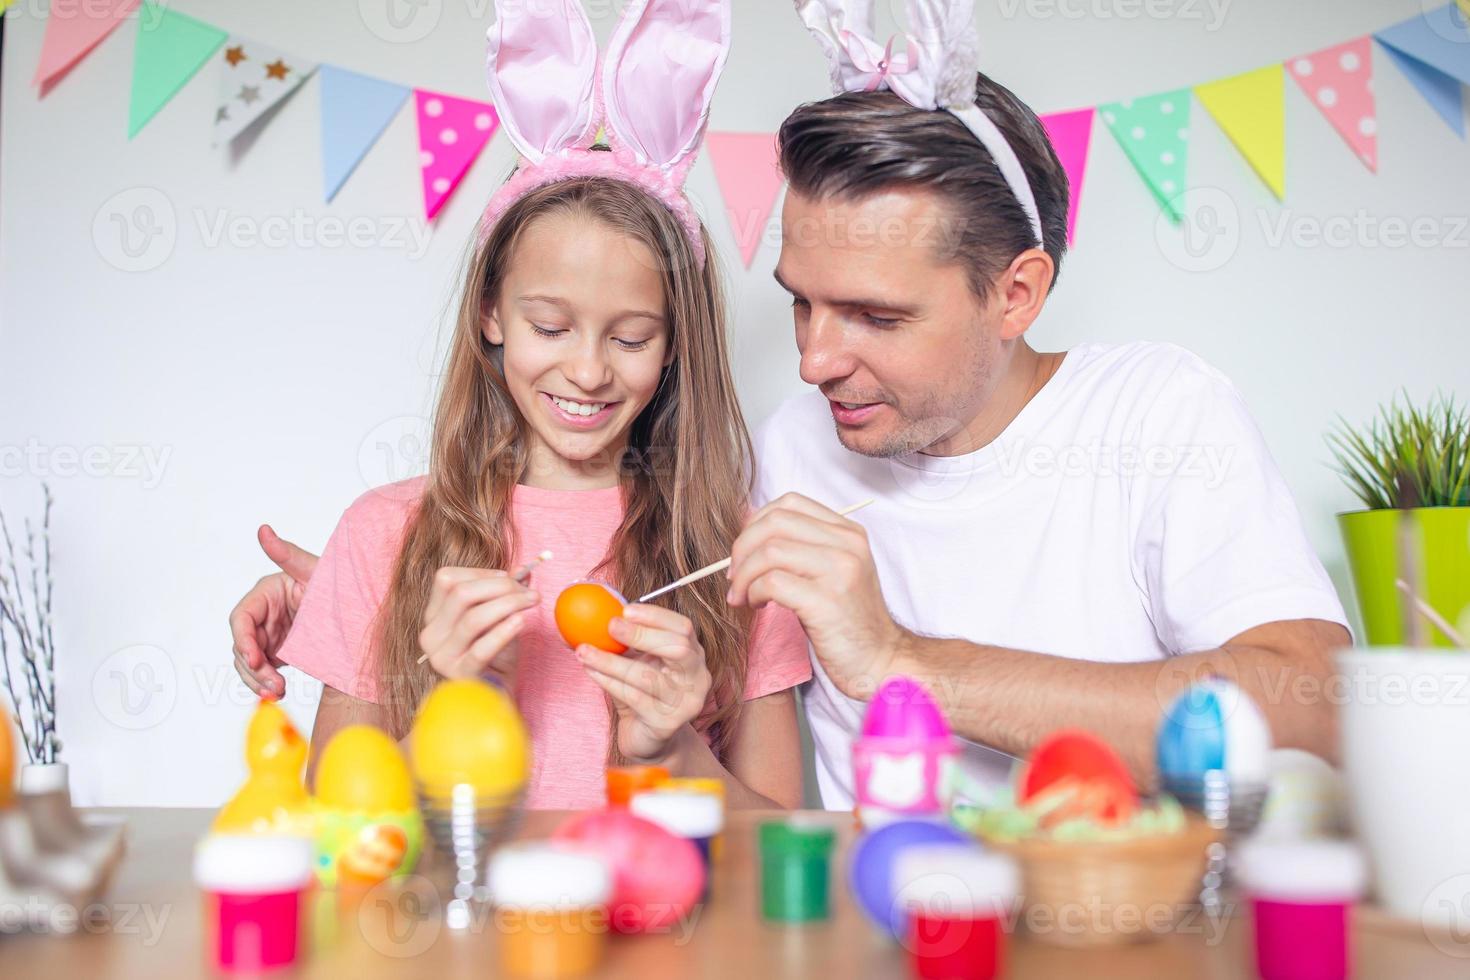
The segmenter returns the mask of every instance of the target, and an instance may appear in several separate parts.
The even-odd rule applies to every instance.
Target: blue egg
[[[1212,679],[1191,686],[1178,696],[1165,712],[1158,733],[1156,747],[1157,766],[1161,774],[1188,776],[1218,770],[1226,772],[1232,780],[1265,781],[1269,775],[1269,760],[1272,744],[1269,726],[1256,703],[1235,684],[1219,679]]]
[[[899,852],[913,845],[939,843],[974,843],[973,839],[950,825],[934,821],[906,820],[889,824],[862,836],[853,849],[849,864],[849,887],[855,899],[869,920],[900,940],[907,926],[902,909],[895,907],[896,892],[892,881],[894,864]]]

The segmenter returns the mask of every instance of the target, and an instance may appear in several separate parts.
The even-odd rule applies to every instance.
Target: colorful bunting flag
[[[1431,106],[1463,139],[1465,132],[1463,85],[1470,84],[1470,0],[1433,0],[1441,5],[1377,32],[1251,72],[1175,91],[1042,117],[1070,185],[1067,240],[1073,243],[1089,158],[1093,116],[1099,113],[1166,214],[1176,223],[1182,220],[1192,96],[1199,100],[1279,200],[1285,193],[1284,75],[1288,72],[1371,172],[1378,170],[1378,116],[1373,88],[1372,43],[1375,39]],[[302,59],[171,10],[164,0],[53,0],[34,80],[43,95],[129,16],[139,19],[129,110],[130,140],[219,50],[219,100],[213,121],[215,145],[233,140],[268,116],[314,72],[321,71],[321,132],[325,199],[331,201],[400,110],[410,88]],[[425,212],[434,221],[500,124],[492,104],[414,88]],[[784,183],[777,164],[774,133],[709,133],[710,157],[744,266],[750,268]],[[0,15],[15,1],[0,0]]]
[[[498,116],[492,104],[416,89],[415,91],[426,220],[432,221],[455,190],[482,149],[498,127]]]
[[[325,199],[330,202],[400,109],[411,90],[406,87],[324,64],[320,69],[321,131]]]
[[[1463,101],[1463,88],[1460,82],[1454,78],[1402,53],[1396,49],[1385,45],[1383,49],[1430,106],[1462,140],[1466,136]]]
[[[1180,89],[1151,96],[1102,105],[1097,109],[1148,187],[1173,222],[1179,223],[1183,216],[1180,196],[1187,186],[1185,182],[1188,132],[1191,103],[1189,89]]]
[[[1375,36],[1381,43],[1456,79],[1462,83],[1470,84],[1470,20],[1454,3],[1442,7],[1424,12],[1378,32]]]
[[[761,243],[763,233],[780,192],[784,179],[779,169],[775,134],[765,133],[709,132],[706,138],[706,144],[725,205],[725,210],[745,267],[749,269]]]
[[[1067,241],[1069,246],[1074,243],[1076,221],[1088,156],[1092,126],[1095,110],[1088,108],[1080,110],[1050,114],[1041,117],[1057,155],[1067,175],[1069,187],[1069,208],[1067,222]]]
[[[1371,37],[1366,36],[1290,60],[1286,66],[1313,104],[1324,114],[1370,171],[1377,172],[1377,137],[1378,121],[1372,83]]]
[[[41,55],[33,83],[40,86],[43,94],[137,9],[140,0],[52,0],[42,43]],[[0,13],[4,12],[9,3],[2,3]]]
[[[317,69],[317,64],[254,41],[232,35],[217,58],[219,69],[219,99],[214,124],[214,145],[231,141],[292,93]]]
[[[130,139],[198,72],[227,38],[227,33],[206,23],[149,2],[145,6],[145,15],[140,21],[136,43],[129,118],[129,135]]]
[[[1408,19],[1379,32],[1374,36],[1385,48],[1409,80],[1454,131],[1463,138],[1465,134],[1462,83],[1470,83],[1470,28],[1467,24],[1467,13],[1455,5],[1447,5]]]
[[[1285,196],[1285,173],[1284,68],[1280,65],[1272,66],[1196,86],[1195,95],[1279,200]]]

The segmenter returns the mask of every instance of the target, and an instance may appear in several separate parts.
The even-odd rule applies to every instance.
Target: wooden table
[[[759,919],[755,826],[769,814],[731,813],[725,852],[715,871],[712,898],[687,934],[611,938],[599,977],[659,980],[664,977],[837,978],[906,977],[904,953],[866,923],[846,893],[844,858],[853,833],[849,816],[817,814],[839,828],[839,846],[833,862],[833,918],[825,923],[802,926],[770,926]],[[103,911],[94,912],[93,927],[71,936],[0,935],[0,978],[51,980],[210,976],[202,945],[201,904],[191,880],[191,849],[212,818],[212,811],[171,809],[110,810],[129,819],[129,853],[103,904],[109,927],[99,928]],[[498,975],[493,916],[467,933],[451,933],[436,914],[412,892],[368,905],[357,915],[338,921],[329,902],[321,903],[323,934],[314,953],[297,968],[276,976],[369,979],[380,977],[488,977]],[[1009,976],[1021,978],[1231,978],[1252,976],[1249,922],[1237,917],[1213,938],[1203,926],[1190,935],[1173,934],[1157,942],[1104,950],[1073,951],[1046,946],[1022,935],[1011,941]],[[1356,923],[1357,978],[1463,978],[1470,975],[1470,960],[1441,952],[1419,927],[1363,912]],[[567,814],[528,813],[521,836],[545,837]],[[1440,946],[1470,955],[1470,944],[1442,938]]]

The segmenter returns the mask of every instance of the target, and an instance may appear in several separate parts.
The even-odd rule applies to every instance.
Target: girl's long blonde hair
[[[429,666],[419,664],[418,638],[434,575],[444,565],[506,570],[517,557],[510,512],[514,487],[527,468],[529,429],[512,399],[503,374],[503,350],[483,338],[482,323],[494,306],[521,233],[539,218],[557,213],[603,223],[645,246],[660,264],[673,355],[655,395],[632,425],[629,450],[619,467],[625,514],[597,573],[634,598],[725,556],[744,523],[750,488],[752,448],[730,373],[723,295],[708,234],[701,228],[708,261],[701,267],[680,224],[662,204],[630,184],[602,178],[580,178],[535,189],[506,210],[470,262],[434,420],[429,472],[423,496],[409,521],[378,622],[376,650],[379,687],[394,737],[406,735],[416,707],[438,678]],[[697,722],[722,759],[731,744],[744,686],[750,616],[736,615],[724,602],[723,576],[712,576],[660,599],[693,621],[713,679],[714,708]]]

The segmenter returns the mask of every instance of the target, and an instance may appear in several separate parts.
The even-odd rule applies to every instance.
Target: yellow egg
[[[381,729],[369,725],[357,724],[343,728],[329,741],[317,764],[314,786],[316,799],[325,806],[340,810],[377,812],[406,810],[414,806],[414,792],[409,770],[396,743]]]
[[[524,787],[530,763],[529,741],[525,726],[511,699],[500,689],[479,679],[460,679],[441,682],[422,702],[411,732],[410,753],[414,774],[430,792],[447,793],[457,784],[471,784],[479,795],[494,797],[513,793]]]

